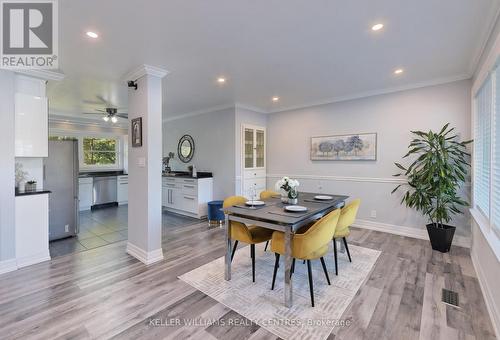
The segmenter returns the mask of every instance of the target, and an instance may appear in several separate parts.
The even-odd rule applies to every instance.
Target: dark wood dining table
[[[223,209],[225,214],[225,233],[226,243],[225,266],[225,280],[231,280],[231,262],[232,242],[230,224],[231,221],[239,222],[249,225],[255,225],[278,231],[285,232],[285,249],[284,260],[285,264],[284,287],[284,300],[285,306],[290,307],[293,305],[292,281],[290,275],[292,262],[291,251],[291,245],[293,234],[303,226],[321,218],[330,212],[344,205],[345,201],[348,197],[344,195],[321,194],[300,192],[297,205],[307,207],[307,212],[289,212],[285,211],[285,206],[290,205],[282,203],[280,197],[274,197],[265,201],[265,206],[255,207],[249,207],[244,205],[228,207]],[[326,195],[334,197],[330,200],[318,200],[313,197],[318,195]]]

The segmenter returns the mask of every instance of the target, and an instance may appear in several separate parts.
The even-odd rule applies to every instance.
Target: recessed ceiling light
[[[379,23],[380,24],[376,24],[372,26],[372,30],[375,31],[377,31],[383,28],[384,26],[383,24]]]
[[[278,102],[280,98],[278,96],[274,96],[273,98],[272,96],[272,101],[274,102]]]
[[[110,121],[109,120],[109,117],[107,116],[103,116],[102,119],[106,122]]]
[[[95,39],[98,38],[98,34],[94,32],[90,31],[87,31],[86,34],[87,36]]]
[[[396,69],[394,72],[394,74],[399,75],[397,74],[401,74],[405,71],[404,70],[400,68],[401,69]]]
[[[218,77],[220,78],[217,78],[217,82],[220,84],[224,84],[226,82],[226,78],[222,77]]]

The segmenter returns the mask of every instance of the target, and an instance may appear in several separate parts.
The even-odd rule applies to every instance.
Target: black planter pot
[[[445,253],[449,251],[451,246],[455,231],[455,227],[447,225],[438,226],[437,224],[428,224],[426,225],[431,244],[433,250],[436,250]]]

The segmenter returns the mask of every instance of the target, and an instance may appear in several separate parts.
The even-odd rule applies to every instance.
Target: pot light
[[[220,78],[217,78],[217,82],[220,84],[224,84],[226,82],[226,78],[222,77],[218,77]]]
[[[404,70],[400,68],[401,69],[396,69],[394,72],[394,74],[398,75],[403,73],[404,71]]]
[[[377,31],[381,30],[384,26],[383,24],[379,23],[374,25],[373,24],[372,29],[373,31]]]
[[[109,117],[108,116],[105,116],[101,118],[106,122],[110,121],[109,120]]]
[[[274,96],[273,98],[272,96],[272,101],[274,102],[278,102],[280,98],[278,96]]]
[[[116,123],[118,120],[116,116],[115,116],[111,117],[111,119],[112,123]]]
[[[89,37],[94,39],[98,38],[98,34],[94,32],[90,31],[87,31],[86,34]]]

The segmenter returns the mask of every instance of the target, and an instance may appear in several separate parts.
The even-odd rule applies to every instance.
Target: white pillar
[[[147,65],[143,65],[126,75],[125,80],[137,81],[137,90],[129,87],[128,99],[129,134],[128,153],[128,186],[128,236],[127,253],[135,257],[147,265],[163,260],[162,243],[162,209],[161,205],[162,185],[161,171],[162,159],[162,78],[167,75],[168,71]],[[134,118],[142,118],[142,147],[133,147],[131,125]]]

